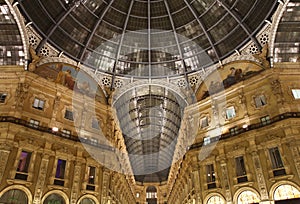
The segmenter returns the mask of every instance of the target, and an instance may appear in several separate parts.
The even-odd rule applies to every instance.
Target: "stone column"
[[[0,182],[1,182],[3,177],[6,166],[9,156],[10,150],[5,149],[1,149],[3,150],[0,150]]]
[[[268,192],[267,189],[265,179],[263,174],[263,170],[262,169],[260,160],[257,151],[254,151],[251,153],[254,164],[256,176],[257,177],[258,185],[262,201],[266,201],[269,200]]]
[[[201,192],[200,177],[200,171],[198,166],[194,166],[192,172],[192,174],[194,182],[194,186],[196,199],[196,203],[202,203],[201,196],[201,194],[202,190]]]
[[[110,173],[108,169],[103,169],[103,174],[102,187],[102,191],[101,202],[102,204],[106,204],[107,202],[108,197],[109,185]]]
[[[225,193],[226,197],[227,204],[231,204],[232,202],[232,197],[231,190],[229,182],[228,173],[227,164],[225,159],[222,159],[220,162],[221,166],[221,170],[223,179],[223,185],[225,189],[226,195]]]
[[[33,204],[40,204],[42,199],[43,191],[45,183],[48,166],[49,160],[49,155],[47,154],[43,154],[42,157],[41,163],[39,171],[38,179],[36,184],[34,196],[33,200]]]
[[[299,179],[300,177],[300,158],[299,151],[297,146],[293,146],[295,147],[291,147],[292,154],[294,163],[298,174]]]
[[[80,184],[81,172],[82,165],[81,161],[78,161],[78,159],[75,163],[74,171],[73,182],[71,193],[71,204],[76,204],[76,203],[78,196],[80,186],[78,185]]]

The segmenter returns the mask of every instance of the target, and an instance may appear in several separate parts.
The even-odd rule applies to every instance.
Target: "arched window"
[[[248,191],[243,191],[243,192],[239,194],[238,199],[238,204],[246,204],[259,203],[260,201],[260,200],[259,196],[255,193],[251,191],[247,190]]]
[[[299,190],[294,187],[295,186],[289,185],[281,185],[277,187],[274,193],[274,200],[283,200],[296,198],[300,198],[300,194]]]
[[[146,200],[148,204],[157,204],[157,190],[155,186],[149,186],[148,188],[147,186],[146,193]]]
[[[94,200],[90,198],[85,198],[81,200],[79,204],[96,204]]]
[[[44,204],[66,204],[64,198],[61,196],[57,194],[52,194],[48,196],[43,203]]]
[[[207,202],[207,204],[225,204],[225,203],[224,199],[220,196],[215,195],[215,196],[210,197]]]
[[[2,195],[0,199],[0,203],[11,204],[27,204],[28,202],[28,198],[26,194],[22,191],[17,189],[13,189],[6,192]]]

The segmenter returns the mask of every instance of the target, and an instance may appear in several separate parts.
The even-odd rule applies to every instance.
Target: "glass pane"
[[[57,194],[52,194],[48,196],[43,203],[44,204],[66,204],[64,198],[61,196]]]
[[[3,194],[1,198],[0,199],[0,203],[11,204],[28,204],[28,200],[27,196],[23,191],[14,189],[15,190],[10,190]]]

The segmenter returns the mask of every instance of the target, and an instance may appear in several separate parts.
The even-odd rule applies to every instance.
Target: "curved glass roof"
[[[91,68],[116,75],[124,75],[140,77],[156,77],[178,75],[188,73],[218,62],[231,54],[250,40],[260,46],[255,36],[256,32],[261,28],[264,22],[270,15],[277,4],[277,0],[140,0],[28,0],[18,0],[22,11],[27,17],[27,21],[32,21],[36,28],[44,38],[38,49],[48,42],[75,60]]]
[[[47,42],[71,58],[91,68],[103,73],[108,73],[113,76],[124,76],[140,78],[154,78],[187,75],[192,72],[205,68],[224,59],[250,41],[254,42],[259,49],[261,47],[255,36],[262,28],[265,20],[269,18],[278,4],[277,0],[18,0],[20,8],[27,21],[31,21],[43,39],[37,48],[38,52]],[[125,91],[113,104],[121,127],[133,172],[137,181],[144,182],[161,182],[167,180],[183,115],[183,109],[187,105],[179,95],[166,87],[150,84],[146,84]]]

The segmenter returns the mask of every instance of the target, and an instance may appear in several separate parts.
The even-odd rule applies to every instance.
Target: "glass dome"
[[[18,0],[20,6],[28,21],[32,21],[35,27],[40,33],[44,39],[37,49],[41,49],[44,44],[48,42],[73,59],[91,68],[114,75],[144,77],[142,78],[181,75],[205,68],[224,59],[251,40],[260,47],[255,35],[262,27],[265,20],[269,18],[277,3],[278,0],[153,0],[42,0]]]

